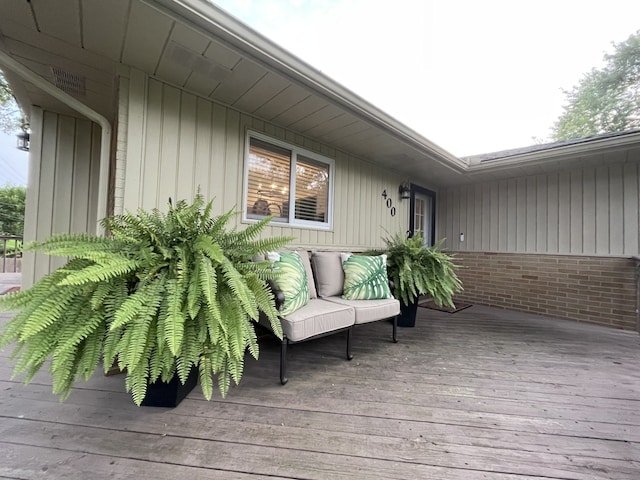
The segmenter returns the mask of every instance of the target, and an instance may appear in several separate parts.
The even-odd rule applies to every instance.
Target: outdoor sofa
[[[354,326],[387,319],[392,319],[392,340],[397,343],[397,317],[400,312],[400,303],[388,293],[379,294],[388,298],[362,299],[352,299],[344,298],[346,262],[342,261],[351,255],[332,251],[313,251],[310,259],[308,251],[292,252],[299,257],[304,269],[308,290],[308,301],[291,313],[282,310],[287,300],[286,295],[278,285],[273,285],[277,308],[281,312],[279,317],[283,333],[280,355],[280,380],[282,385],[287,384],[286,367],[287,345],[305,341],[339,332],[347,332],[346,352],[347,361],[353,358],[351,351],[351,334]],[[388,284],[385,265],[384,270],[384,280]],[[262,323],[269,328],[268,321]],[[382,257],[378,257],[383,262],[387,261]]]

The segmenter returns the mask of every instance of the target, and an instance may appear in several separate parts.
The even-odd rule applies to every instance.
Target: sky
[[[612,42],[622,42],[640,29],[640,1],[636,0],[540,0],[536,1],[458,0],[212,0],[220,7],[312,66],[425,137],[457,156],[464,156],[526,146],[550,139],[550,129],[561,113],[565,97],[562,90],[570,90],[591,68],[603,66],[603,53],[613,51]]]
[[[27,186],[28,152],[21,151],[16,148],[16,134],[10,135],[0,131],[0,188],[8,185],[13,186]]]

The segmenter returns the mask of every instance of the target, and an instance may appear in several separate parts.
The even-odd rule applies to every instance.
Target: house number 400
[[[386,203],[386,207],[390,210],[390,215],[395,217],[396,213],[396,209],[393,205],[393,201],[392,200],[388,195],[385,188],[382,193],[382,197],[385,199]]]

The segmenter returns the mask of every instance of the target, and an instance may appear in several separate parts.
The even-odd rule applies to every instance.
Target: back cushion
[[[314,277],[311,266],[308,252],[305,250],[295,250],[301,257],[302,263],[305,268],[307,276],[309,293],[310,299],[315,299],[318,297],[316,289]]]
[[[344,274],[341,257],[341,252],[334,252],[324,251],[322,252],[313,252],[311,259],[313,267],[313,272],[316,280],[317,292],[318,297],[342,296],[344,284]]]

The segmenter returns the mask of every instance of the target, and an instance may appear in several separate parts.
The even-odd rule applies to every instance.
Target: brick
[[[619,319],[621,323],[617,328],[635,328],[636,286],[634,263],[625,258],[591,257],[576,257],[557,255],[529,255],[467,252],[457,257],[457,262],[465,267],[458,272],[465,286],[464,298],[476,303],[490,304],[498,307],[532,311],[563,318],[586,321],[611,326],[611,321]]]

